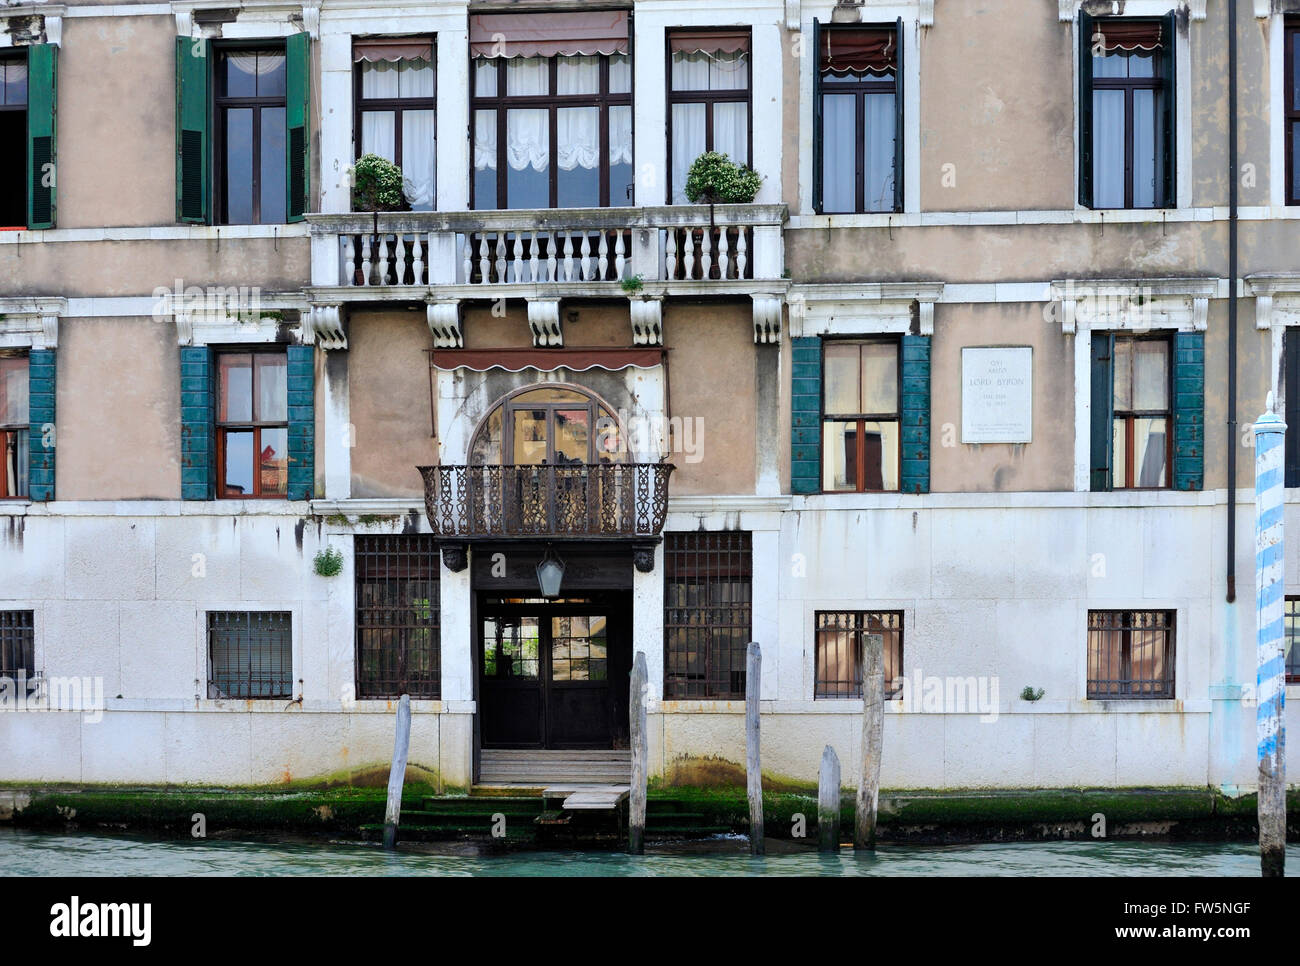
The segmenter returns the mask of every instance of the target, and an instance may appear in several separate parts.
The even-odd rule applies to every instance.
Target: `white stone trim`
[[[783,306],[784,302],[780,295],[763,293],[752,295],[753,310],[754,340],[756,344],[779,344],[781,340]]]
[[[1009,209],[985,211],[939,211],[818,215],[807,212],[791,215],[786,227],[790,230],[861,228],[891,228],[991,226],[1092,225],[1124,223],[1149,224],[1155,223],[1223,222],[1229,219],[1229,208],[1225,206],[1202,206],[1177,209]],[[1265,205],[1239,207],[1239,221],[1300,220],[1300,206]]]
[[[1094,16],[1114,16],[1149,17],[1162,16],[1176,9],[1187,9],[1192,20],[1200,21],[1206,18],[1207,0],[1179,0],[1175,3],[1168,0],[1113,0],[1112,6],[1113,12],[1105,14],[1094,14]],[[1084,0],[1058,0],[1058,18],[1061,23],[1074,20]],[[1261,0],[1255,0],[1257,9]]]
[[[656,297],[634,297],[629,299],[629,313],[634,345],[662,346],[663,342],[663,296]]]
[[[308,344],[306,336],[314,333],[307,318],[311,308],[302,296],[265,296],[253,289],[256,294],[246,317],[231,314],[215,302],[211,305],[201,301],[193,305],[186,305],[184,296],[178,298],[166,289],[156,294],[152,316],[159,320],[171,319],[176,326],[178,345],[185,346],[274,343],[284,325],[297,330],[299,339]],[[300,315],[299,323],[287,323],[281,318],[268,317],[267,313],[280,312],[286,309],[296,309]],[[237,313],[244,306],[237,306]]]
[[[1263,273],[1248,276],[1243,280],[1245,294],[1255,298],[1256,318],[1256,330],[1270,332],[1270,388],[1274,395],[1277,412],[1284,413],[1286,404],[1286,384],[1282,374],[1285,330],[1289,327],[1300,327],[1300,273]]]
[[[1270,0],[1254,0],[1254,14],[1256,18],[1264,19],[1270,16]]]
[[[62,18],[69,15],[67,6],[60,4],[20,4],[13,6],[0,7],[0,20],[5,21],[5,29],[0,32],[0,48],[8,48],[26,46],[33,42],[50,44],[56,46],[61,46]],[[26,34],[16,31],[12,21],[31,20],[32,33]]]
[[[61,297],[10,297],[0,299],[0,348],[56,349],[58,342],[59,319],[67,314],[67,300]]]
[[[560,298],[529,298],[527,302],[528,323],[532,334],[534,347],[563,347],[563,333],[560,315]]]
[[[463,347],[463,321],[460,299],[428,301],[426,305],[426,321],[432,335],[434,348],[451,349]]]
[[[170,9],[175,20],[177,36],[211,39],[253,39],[271,37],[284,37],[301,32],[297,24],[319,23],[319,5],[289,0],[243,0],[232,4],[231,0],[171,0]],[[195,20],[195,12],[235,10],[235,18],[227,22],[198,24]],[[315,7],[309,15],[308,7]]]
[[[248,239],[272,239],[307,238],[310,234],[310,225],[304,222],[280,225],[247,225],[213,226],[185,225],[143,226],[7,231],[0,234],[0,246],[40,243],[72,243],[106,241],[226,241]]]
[[[318,345],[324,350],[336,350],[348,348],[344,319],[345,307],[344,303],[312,303],[302,316],[301,329],[302,342],[306,345]]]
[[[918,334],[929,336],[933,334],[934,304],[940,301],[946,286],[941,282],[892,282],[852,284],[796,285],[789,292],[791,338],[824,335],[905,334],[912,331],[912,304],[918,305]]]

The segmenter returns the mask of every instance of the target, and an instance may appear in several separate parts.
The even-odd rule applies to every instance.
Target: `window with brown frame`
[[[664,690],[665,699],[744,699],[747,649],[751,637],[752,577],[752,540],[749,531],[694,531],[664,533],[664,623],[665,645]]]
[[[11,49],[0,55],[0,183],[7,189],[0,193],[0,228],[24,228],[27,224],[27,186],[29,182],[27,171],[28,152],[27,148],[28,66],[25,51],[21,48]]]
[[[207,612],[209,697],[213,699],[291,699],[293,689],[291,616],[289,612]]]
[[[1300,20],[1288,20],[1286,24],[1284,53],[1285,65],[1284,73],[1285,95],[1285,142],[1287,178],[1286,203],[1290,205],[1300,205],[1300,153]]]
[[[353,48],[355,68],[354,85],[356,157],[373,153],[398,165],[402,170],[405,197],[412,210],[427,211],[436,208],[436,76],[433,38],[425,37],[372,38],[356,41]]]
[[[513,393],[491,411],[476,433],[470,449],[472,465],[577,465],[625,461],[627,453],[616,416],[592,395],[578,388],[565,385],[531,386]]]
[[[1171,699],[1175,696],[1174,677],[1174,644],[1175,620],[1173,611],[1147,611],[1095,610],[1088,613],[1087,698],[1092,699]]]
[[[218,495],[223,498],[286,498],[288,479],[287,356],[283,350],[260,351],[222,351],[217,354],[218,381],[216,430],[218,465]]]
[[[686,175],[696,158],[707,151],[727,154],[735,162],[748,165],[752,156],[751,87],[751,38],[749,29],[682,29],[670,31],[667,38],[670,181],[669,197],[674,205],[687,203],[685,192]]]
[[[0,498],[22,498],[28,496],[29,442],[29,369],[26,355],[0,355],[0,455],[3,459],[3,465],[0,469]]]
[[[361,698],[396,698],[405,693],[413,698],[436,699],[440,698],[440,649],[439,556],[431,534],[360,536],[354,537],[357,674],[357,695]]]
[[[221,224],[277,224],[287,222],[287,69],[284,45],[218,50],[214,100],[216,145],[215,157]]]
[[[880,634],[883,639],[884,689],[886,699],[901,693],[903,681],[903,613],[899,611],[864,612],[860,611],[836,612],[817,611],[816,618],[815,659],[816,665],[814,698],[861,698],[863,694],[862,682],[863,648],[869,635]]]
[[[1295,646],[1300,640],[1300,596],[1287,596],[1285,600],[1284,623],[1285,671],[1286,683],[1300,683],[1300,649]]]
[[[1113,395],[1112,488],[1166,489],[1170,484],[1172,435],[1171,390],[1171,343],[1167,337],[1115,336],[1113,344]]]
[[[473,161],[472,208],[481,209],[604,207],[629,206],[633,202],[632,141],[632,62],[626,54],[558,55],[551,56],[475,57],[472,66]]]
[[[823,343],[823,491],[831,492],[898,491],[901,453],[899,409],[900,405],[900,341],[894,338],[860,340],[828,340]]]

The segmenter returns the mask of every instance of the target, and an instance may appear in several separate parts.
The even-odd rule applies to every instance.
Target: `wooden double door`
[[[631,596],[620,592],[554,601],[494,596],[479,599],[477,663],[479,679],[481,747],[488,748],[601,749],[626,747],[628,734],[627,697],[631,647]]]

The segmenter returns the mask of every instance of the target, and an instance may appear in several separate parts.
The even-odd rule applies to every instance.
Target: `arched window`
[[[627,456],[619,421],[609,408],[592,394],[573,386],[556,384],[526,387],[507,396],[491,411],[478,428],[469,453],[472,465],[567,465],[623,462]]]

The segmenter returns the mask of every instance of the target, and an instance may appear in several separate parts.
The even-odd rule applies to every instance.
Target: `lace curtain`
[[[430,210],[434,205],[436,180],[436,112],[431,109],[402,109],[402,168],[405,198],[414,210]],[[361,64],[362,98],[431,99],[435,91],[435,71],[431,61],[412,60],[365,62]],[[372,153],[396,162],[395,136],[396,116],[394,111],[364,111],[362,117],[362,153]]]

